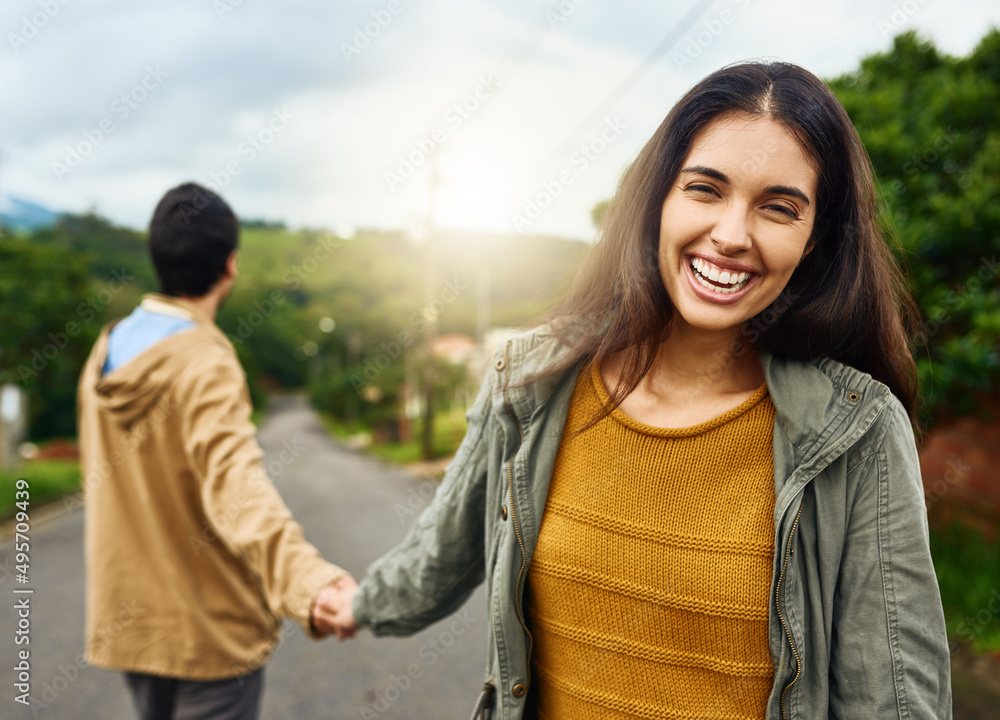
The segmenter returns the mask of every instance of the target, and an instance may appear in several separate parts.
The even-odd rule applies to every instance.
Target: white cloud
[[[69,2],[15,52],[8,41],[40,7],[35,0],[18,0],[5,6],[0,22],[7,40],[0,69],[0,92],[6,98],[0,164],[0,189],[58,209],[81,210],[93,204],[116,221],[141,228],[164,189],[186,179],[208,182],[234,160],[241,168],[223,192],[242,216],[287,219],[291,224],[396,227],[416,224],[426,211],[429,161],[392,190],[385,176],[436,129],[447,131],[440,153],[439,223],[512,230],[511,215],[569,170],[573,180],[528,229],[581,237],[590,236],[589,207],[612,192],[618,176],[686,88],[719,66],[748,58],[776,58],[796,62],[825,77],[851,70],[864,55],[890,47],[882,22],[900,30],[915,28],[950,54],[967,54],[989,26],[1000,22],[1000,9],[985,0],[946,4],[929,0],[804,4],[781,0],[720,0],[710,3],[673,48],[622,94],[623,84],[693,5],[644,2],[607,3],[585,0],[554,27],[547,11],[559,12],[560,3],[423,0],[267,1],[243,2],[220,18],[212,0]],[[52,166],[108,117],[115,127],[79,166],[59,181]],[[606,116],[625,125],[583,171],[572,160],[574,150],[598,137]],[[266,127],[275,109],[287,108],[296,117],[252,158],[239,147]],[[114,109],[115,99],[141,85],[150,65],[169,74],[122,118]],[[456,124],[445,113],[474,94],[482,76],[494,76],[501,85]],[[365,46],[345,57],[344,47],[359,38]],[[599,113],[608,97],[618,101]]]

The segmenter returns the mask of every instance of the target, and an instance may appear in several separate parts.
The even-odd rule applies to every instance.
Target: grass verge
[[[321,414],[323,422],[333,436],[374,456],[391,463],[404,464],[423,460],[420,438],[423,424],[418,421],[414,422],[412,428],[412,439],[406,442],[388,443],[372,443],[370,429],[344,423],[326,414]],[[455,452],[464,436],[466,428],[465,412],[461,407],[435,414],[433,442],[433,453],[435,458],[445,457]]]
[[[979,530],[959,524],[932,530],[930,538],[931,549],[940,588],[949,637],[972,647],[976,653],[1000,651],[1000,535],[989,541]]]
[[[64,495],[77,491],[80,486],[80,473],[78,460],[37,460],[26,463],[16,471],[0,471],[0,521],[12,517],[17,510],[16,481],[21,478],[27,480],[29,485],[29,511]]]

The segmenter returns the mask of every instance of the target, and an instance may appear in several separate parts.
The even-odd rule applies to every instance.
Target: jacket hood
[[[116,319],[103,327],[89,359],[81,383],[81,392],[92,391],[102,412],[107,412],[126,429],[147,415],[162,399],[174,378],[194,361],[207,342],[220,342],[229,347],[228,340],[209,318],[195,306],[179,298],[150,294],[143,297],[142,306],[147,309],[187,317],[196,322],[195,326],[173,334],[159,341],[120,367],[104,375],[101,374],[107,357],[109,336],[112,329],[122,318]]]
[[[776,422],[789,442],[795,447],[797,461],[803,462],[838,435],[853,436],[857,430],[871,425],[864,418],[874,419],[894,397],[888,387],[861,371],[830,359],[807,361],[793,360],[758,349],[758,355],[769,391],[776,410]]]

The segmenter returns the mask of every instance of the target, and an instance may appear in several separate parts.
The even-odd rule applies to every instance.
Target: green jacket
[[[929,551],[925,504],[912,428],[903,407],[884,385],[857,370],[828,359],[805,363],[759,353],[776,414],[774,431],[775,549],[769,628],[775,682],[767,707],[766,720],[838,718],[936,720],[951,719],[950,657],[939,591]],[[370,567],[353,602],[356,621],[379,635],[408,635],[455,611],[485,578],[490,629],[487,681],[480,699],[480,716],[503,720],[521,719],[530,682],[531,637],[524,620],[523,593],[571,397],[580,368],[528,385],[524,379],[557,359],[561,348],[542,330],[512,338],[489,371],[469,418],[468,432],[435,497],[400,544]]]

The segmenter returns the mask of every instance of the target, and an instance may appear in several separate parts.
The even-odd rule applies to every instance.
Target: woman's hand
[[[334,633],[340,641],[350,638],[356,634],[358,628],[354,621],[352,605],[354,595],[358,587],[356,581],[349,575],[345,575],[320,590],[314,603],[311,616],[312,624],[317,633],[324,636]]]

